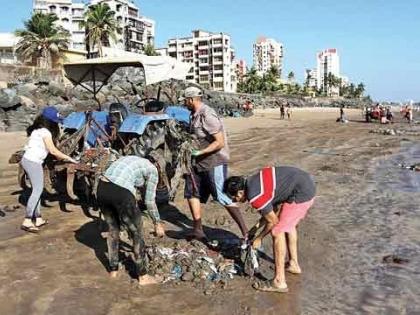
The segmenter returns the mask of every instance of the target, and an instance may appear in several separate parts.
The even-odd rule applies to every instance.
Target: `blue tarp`
[[[86,113],[82,112],[73,112],[64,119],[63,124],[64,128],[69,129],[79,130],[83,127],[86,122]],[[106,140],[106,135],[97,127],[95,123],[92,123],[89,130],[86,141],[89,146],[95,146],[97,143],[96,139],[99,137]],[[91,113],[93,118],[99,126],[103,129],[108,133],[110,133],[108,118],[108,112],[102,111],[95,111]]]

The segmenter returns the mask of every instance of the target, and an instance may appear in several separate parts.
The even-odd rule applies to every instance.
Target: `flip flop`
[[[35,224],[35,227],[39,228],[44,226],[48,224],[50,222],[47,220],[43,220],[45,221],[38,225]]]
[[[31,233],[38,233],[40,230],[35,226],[26,226],[22,225],[21,228],[24,231]]]
[[[268,281],[258,282],[257,282],[253,284],[253,288],[259,291],[267,292],[286,293],[288,292],[288,287],[282,288],[275,287],[272,280],[266,280]]]

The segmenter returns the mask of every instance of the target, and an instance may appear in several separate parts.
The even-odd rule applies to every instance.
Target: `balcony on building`
[[[133,8],[130,8],[129,6],[128,11],[128,15],[132,17],[136,17],[137,19],[138,15],[138,10]]]
[[[198,48],[200,49],[204,49],[208,48],[209,44],[209,42],[207,41],[199,41],[198,44]]]
[[[61,6],[60,9],[60,15],[69,15],[70,13],[70,8],[67,6]]]

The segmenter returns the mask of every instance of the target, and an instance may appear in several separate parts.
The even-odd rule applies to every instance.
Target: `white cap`
[[[182,94],[182,95],[178,100],[181,102],[185,100],[187,98],[191,98],[204,96],[202,90],[196,87],[192,86],[187,88],[186,88]]]

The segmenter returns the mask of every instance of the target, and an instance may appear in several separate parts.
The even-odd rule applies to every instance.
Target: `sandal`
[[[267,292],[286,293],[288,292],[288,288],[287,286],[283,288],[275,287],[273,281],[271,280],[266,280],[268,281],[258,282],[257,282],[253,284],[253,288],[259,291]]]
[[[48,224],[49,223],[48,220],[43,220],[43,222],[41,224],[37,225],[35,223],[35,227],[39,228],[44,226]]]
[[[21,225],[21,230],[31,233],[38,233],[40,231],[38,227],[34,226],[29,226]]]

